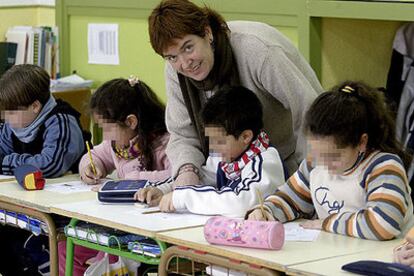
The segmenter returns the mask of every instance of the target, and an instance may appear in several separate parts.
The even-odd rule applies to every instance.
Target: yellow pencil
[[[160,210],[153,210],[149,211],[145,211],[140,214],[148,214],[159,213],[163,212]]]
[[[260,208],[262,215],[265,219],[267,222],[267,218],[266,213],[264,209],[264,204],[262,195],[259,189],[256,189],[256,192],[259,199],[260,207]]]
[[[88,153],[90,161],[90,164],[92,168],[92,170],[94,174],[94,176],[97,176],[97,173],[96,168],[94,164],[90,148],[89,143],[90,142],[86,141],[86,146]]]

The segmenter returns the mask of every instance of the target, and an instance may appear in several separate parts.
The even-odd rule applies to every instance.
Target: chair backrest
[[[80,113],[81,113],[80,120],[81,125],[84,130],[90,131],[91,128],[90,125],[91,120],[88,108],[89,103],[91,96],[91,91],[88,87],[83,89],[80,89],[64,91],[54,92],[52,93],[55,98],[64,100]]]

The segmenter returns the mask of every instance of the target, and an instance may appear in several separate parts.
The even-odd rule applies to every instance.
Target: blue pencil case
[[[396,276],[414,275],[414,268],[404,265],[397,263],[390,263],[378,261],[368,260],[363,260],[343,265],[342,268],[343,270],[362,275],[373,276]]]
[[[134,195],[139,189],[143,188],[147,184],[148,180],[110,180],[103,183],[98,192],[98,200],[103,203],[132,203],[136,202],[134,199]]]

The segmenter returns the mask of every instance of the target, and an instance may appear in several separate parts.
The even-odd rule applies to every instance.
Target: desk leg
[[[1,202],[0,200],[0,209],[4,209],[23,214],[36,218],[46,223],[48,231],[49,242],[50,266],[50,275],[58,275],[58,264],[57,241],[57,236],[55,224],[50,215],[42,212],[25,207],[12,204],[13,203]]]
[[[158,269],[158,276],[168,276],[168,272],[179,273],[179,264],[177,259],[175,266],[176,266],[176,271],[168,271],[170,261],[175,258],[184,258],[192,261],[193,262],[197,262],[209,265],[213,265],[222,267],[243,272],[249,275],[266,275],[270,276],[281,275],[281,273],[270,269],[251,264],[246,263],[241,261],[231,260],[225,257],[218,256],[210,254],[206,252],[202,252],[188,248],[185,248],[177,246],[171,246],[163,253],[161,257],[160,262]],[[194,270],[192,274],[185,274],[188,275],[194,275]],[[194,268],[194,263],[192,265]]]
[[[73,268],[74,250],[74,243],[72,239],[73,238],[67,237],[66,242],[66,257],[65,272],[65,276],[72,276],[73,274]]]

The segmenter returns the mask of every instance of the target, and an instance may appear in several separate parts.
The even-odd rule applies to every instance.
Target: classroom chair
[[[52,95],[57,99],[62,99],[68,103],[81,114],[80,118],[80,122],[83,129],[90,131],[91,127],[90,126],[91,119],[89,113],[88,107],[91,96],[91,90],[88,88],[79,89],[64,91],[52,92]]]
[[[210,254],[206,252],[181,246],[171,246],[165,250],[160,259],[158,274],[160,276],[166,276],[172,273],[180,275],[195,275],[195,269],[200,263],[209,266],[216,266],[244,273],[248,275],[256,275],[273,276],[280,275],[279,273],[271,269],[244,262]],[[183,263],[183,259],[188,259],[191,263],[192,271],[189,273],[183,272],[179,265]]]

